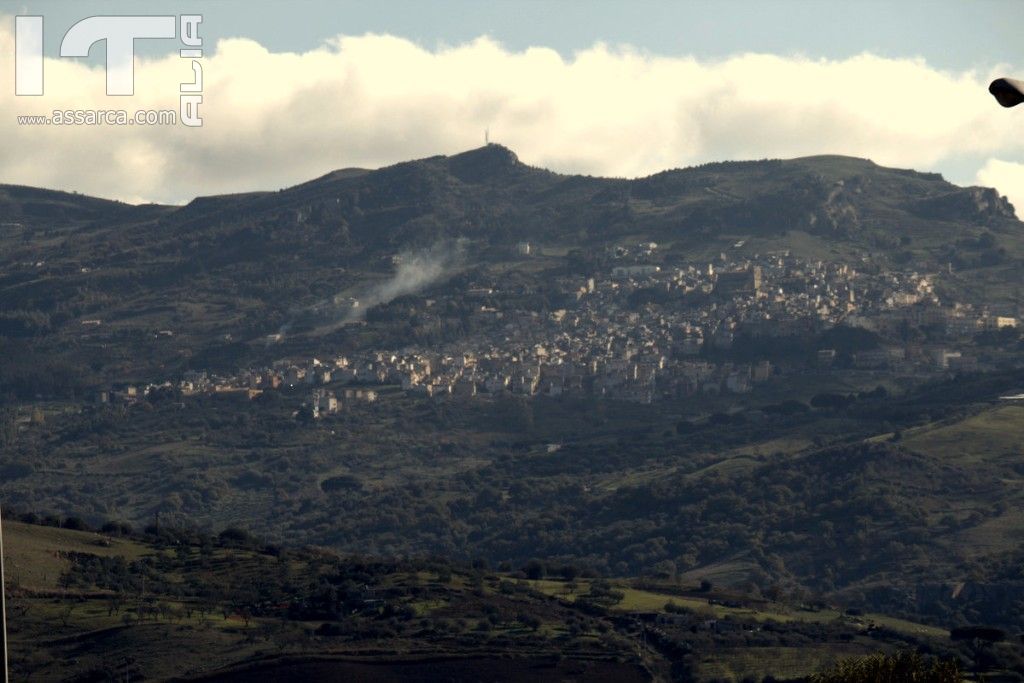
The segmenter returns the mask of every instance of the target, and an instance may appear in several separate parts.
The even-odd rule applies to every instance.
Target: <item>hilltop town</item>
[[[1017,312],[945,300],[936,291],[942,275],[806,260],[784,251],[735,260],[723,253],[715,263],[675,261],[659,253],[658,244],[649,242],[608,250],[605,268],[592,276],[560,275],[552,279],[556,298],[565,305],[543,313],[522,307],[521,302],[536,291],[530,283],[507,286],[496,280],[473,282],[465,290],[444,286],[390,305],[354,325],[387,325],[390,308],[398,308],[428,328],[454,308],[469,312],[461,339],[432,346],[416,344],[390,349],[366,348],[343,354],[282,358],[264,367],[243,368],[231,375],[196,369],[150,387],[174,385],[185,395],[201,393],[254,397],[264,390],[308,391],[306,406],[313,418],[342,411],[347,403],[377,400],[376,385],[398,386],[409,395],[440,399],[502,396],[585,396],[641,403],[698,395],[748,394],[764,382],[811,373],[880,374],[912,382],[949,374],[989,371],[1018,359],[1000,351],[1000,341],[1011,343],[1019,337]],[[132,400],[140,391],[133,387],[114,392],[114,399]],[[524,242],[515,248],[527,260],[536,247]],[[344,305],[358,309],[359,300],[349,299]]]

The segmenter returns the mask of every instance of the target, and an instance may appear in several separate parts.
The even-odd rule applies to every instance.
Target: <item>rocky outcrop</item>
[[[991,188],[977,187],[959,188],[954,191],[918,200],[910,205],[910,211],[921,217],[939,220],[984,223],[1000,220],[1016,218],[1014,208],[1007,198],[999,195],[997,191]]]

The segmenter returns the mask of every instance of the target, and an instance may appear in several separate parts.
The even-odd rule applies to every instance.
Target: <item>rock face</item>
[[[974,223],[987,223],[995,220],[1016,218],[1014,208],[1007,198],[1001,196],[993,188],[969,187],[918,200],[911,205],[911,211],[921,217],[940,220],[958,220]]]

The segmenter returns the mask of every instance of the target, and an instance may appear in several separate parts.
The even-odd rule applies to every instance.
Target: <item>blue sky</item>
[[[388,33],[406,37],[426,47],[464,42],[488,34],[514,51],[535,45],[552,47],[567,56],[596,42],[625,43],[661,55],[719,58],[746,51],[842,58],[868,51],[885,57],[920,56],[938,68],[959,69],[1020,62],[1024,43],[1024,3],[1017,0],[856,0],[699,0],[694,2],[583,0],[396,0],[366,1],[296,0],[288,3],[251,0],[180,1],[70,0],[19,2],[19,13],[43,14],[54,29],[46,36],[52,48],[65,28],[87,14],[204,14],[204,29],[210,38],[248,36],[274,51],[305,51],[338,34]],[[151,44],[139,52],[161,49]]]
[[[0,161],[0,181],[61,187],[137,201],[186,201],[195,194],[281,187],[343,166],[375,166],[475,146],[487,126],[526,161],[560,171],[631,176],[712,160],[840,153],[870,157],[884,164],[939,171],[955,182],[992,184],[1024,205],[1024,111],[998,109],[984,90],[989,79],[1024,64],[1024,3],[1016,0],[932,1],[725,0],[692,2],[581,0],[331,2],[57,0],[31,0],[0,5],[1,12],[44,16],[47,98],[11,97],[9,55],[0,55],[0,129],[12,153]],[[46,113],[55,107],[122,107],[92,82],[103,82],[104,46],[99,42],[86,60],[57,58],[63,32],[86,15],[203,14],[205,123],[201,129],[159,128],[57,130],[14,126],[15,115]],[[137,40],[136,106],[173,107],[185,62],[177,59],[177,40]],[[0,45],[11,45],[11,16],[0,24]]]

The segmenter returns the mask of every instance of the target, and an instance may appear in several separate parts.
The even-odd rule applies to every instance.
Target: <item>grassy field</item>
[[[947,424],[935,424],[912,430],[903,436],[902,445],[917,453],[959,466],[997,468],[1002,474],[1001,483],[1016,493],[1011,500],[1004,500],[984,520],[956,532],[951,540],[957,551],[966,555],[997,554],[1018,548],[1024,540],[1024,479],[1017,469],[1024,452],[1024,404],[1005,404],[981,410],[963,419]],[[962,514],[971,514],[972,509],[965,509]]]
[[[986,410],[950,425],[942,425],[922,428],[906,436],[903,441],[904,446],[916,452],[939,458],[955,459],[962,463],[979,463],[1011,457],[1018,458],[1024,454],[1024,404],[1007,404]]]
[[[843,645],[830,644],[822,647],[765,647],[731,648],[724,650],[713,657],[707,655],[701,659],[701,672],[705,677],[720,680],[740,681],[749,678],[760,679],[769,674],[784,679],[794,679],[809,676],[831,665],[839,658],[867,654],[865,646],[859,644]]]
[[[87,553],[104,557],[123,557],[132,560],[154,552],[143,545],[90,532],[84,532],[27,524],[5,520],[3,527],[4,536],[5,566],[8,580],[11,584],[29,589],[42,590],[58,588],[60,576],[71,565],[63,554],[71,552]]]
[[[849,623],[873,624],[886,627],[901,633],[917,636],[943,638],[948,635],[948,630],[878,614],[865,614],[855,618],[847,617],[837,610],[827,609],[806,610],[793,608],[779,603],[766,603],[766,607],[731,607],[711,601],[706,597],[684,596],[634,588],[624,581],[615,583],[615,589],[623,592],[623,599],[612,607],[615,611],[630,612],[661,612],[669,604],[706,615],[710,618],[722,619],[730,617],[759,621],[826,623],[843,620]],[[590,581],[578,580],[575,590],[570,590],[566,582],[548,579],[528,582],[538,590],[563,600],[574,601],[590,591]]]

